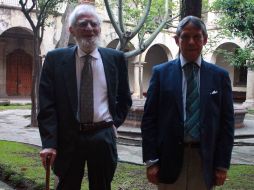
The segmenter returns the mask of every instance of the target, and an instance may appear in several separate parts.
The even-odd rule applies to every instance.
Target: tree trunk
[[[67,47],[69,43],[70,36],[69,29],[69,21],[68,19],[70,14],[73,9],[73,5],[72,7],[70,3],[68,3],[65,11],[62,17],[62,21],[61,19],[62,25],[62,30],[59,42],[58,41],[57,47],[61,48],[62,47]]]
[[[32,85],[31,100],[32,104],[31,115],[31,127],[38,127],[37,117],[38,111],[38,99],[39,83],[41,68],[42,68],[41,59],[40,54],[41,56],[40,49],[39,36],[38,31],[36,32],[34,32],[34,61],[32,75]]]
[[[180,12],[181,12],[180,16],[180,20],[181,20],[185,17],[191,15],[201,18],[202,6],[202,0],[181,0],[181,4],[180,8],[181,8]]]

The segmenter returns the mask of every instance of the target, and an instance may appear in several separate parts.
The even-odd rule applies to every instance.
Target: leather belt
[[[200,148],[200,142],[185,142],[183,143],[185,148]]]
[[[80,123],[80,131],[84,132],[93,131],[99,130],[105,128],[107,128],[113,126],[113,121],[108,122],[104,121],[100,121],[102,122],[88,123]]]

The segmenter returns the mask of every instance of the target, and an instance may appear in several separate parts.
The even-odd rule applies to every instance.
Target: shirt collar
[[[99,59],[100,54],[99,53],[98,48],[97,48],[89,54],[91,55],[91,56],[96,59]],[[78,47],[77,50],[77,54],[79,58],[81,58],[85,56],[86,55],[88,55],[84,52]]]
[[[186,63],[190,62],[186,60],[182,55],[181,53],[180,56],[181,67],[184,67]],[[200,68],[201,66],[201,55],[196,59],[198,60],[194,61]]]

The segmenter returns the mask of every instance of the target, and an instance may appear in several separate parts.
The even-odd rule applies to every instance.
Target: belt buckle
[[[92,128],[93,126],[94,128],[94,123],[81,123],[80,126],[80,131],[86,131]]]

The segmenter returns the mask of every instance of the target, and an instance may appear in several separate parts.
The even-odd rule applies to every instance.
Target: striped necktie
[[[80,92],[80,122],[83,123],[89,123],[93,122],[94,109],[93,102],[94,104],[93,97],[93,75],[91,63],[92,61],[92,56],[90,55],[86,55],[84,61],[84,66],[81,73]]]
[[[187,82],[186,104],[186,117],[184,130],[186,135],[190,135],[193,139],[198,140],[199,140],[200,133],[199,128],[200,130],[200,98],[198,84],[198,72],[199,66],[195,63],[188,63],[184,66],[184,70]]]

